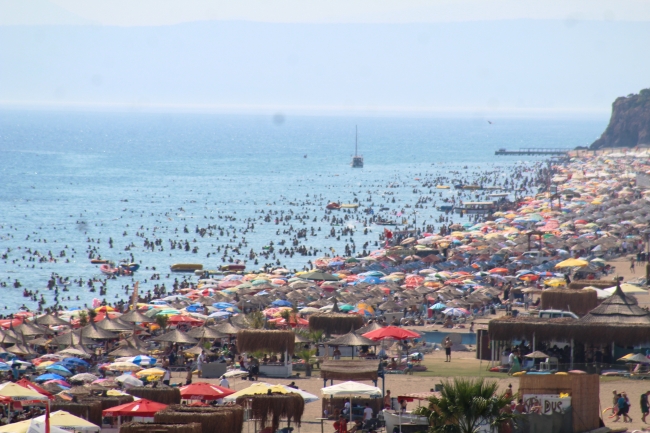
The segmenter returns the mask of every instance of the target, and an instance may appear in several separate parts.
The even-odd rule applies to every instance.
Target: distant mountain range
[[[608,126],[600,138],[590,145],[590,149],[597,149],[615,147],[632,147],[644,145],[650,145],[650,89],[643,89],[637,94],[631,94],[626,97],[620,97],[615,100],[612,106],[612,115]]]

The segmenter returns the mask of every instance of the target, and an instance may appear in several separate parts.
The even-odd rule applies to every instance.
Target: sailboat
[[[356,125],[355,127],[355,153],[352,159],[352,163],[351,164],[352,168],[363,168],[364,165],[363,156],[358,154],[358,131]]]

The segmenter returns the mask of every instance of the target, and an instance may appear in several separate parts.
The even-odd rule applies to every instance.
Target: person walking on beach
[[[635,262],[634,257],[631,257],[630,262],[630,271],[633,273],[635,273]]]
[[[646,422],[646,418],[650,411],[648,397],[650,393],[650,391],[646,391],[645,393],[641,394],[640,399],[640,403],[642,416],[642,420],[645,424]]]
[[[444,344],[446,358],[445,362],[451,362],[451,349],[453,345],[453,343],[450,338],[451,337],[447,336],[444,341],[443,346]]]

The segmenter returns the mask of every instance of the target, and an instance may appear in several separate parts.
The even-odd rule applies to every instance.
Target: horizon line
[[[334,105],[293,105],[271,104],[217,104],[195,103],[163,103],[129,102],[43,101],[14,101],[0,100],[0,109],[10,109],[57,111],[72,110],[122,112],[174,112],[216,114],[287,115],[359,115],[380,116],[393,115],[397,116],[412,115],[426,116],[437,115],[484,117],[490,116],[505,117],[558,116],[562,115],[577,116],[602,117],[611,114],[611,108],[577,107],[514,107],[456,106],[449,107],[431,106],[356,106]]]

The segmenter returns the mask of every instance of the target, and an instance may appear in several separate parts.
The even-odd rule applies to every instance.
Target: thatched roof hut
[[[84,419],[96,425],[101,426],[102,424],[102,404],[98,401],[90,401],[75,403],[76,402],[53,401],[51,404],[51,411],[54,412],[60,410],[62,410]]]
[[[554,319],[520,316],[518,317],[507,316],[500,318],[491,320],[488,324],[488,333],[491,340],[498,341],[509,341],[513,339],[523,339],[531,341],[535,335],[536,340],[551,340],[566,341],[570,340],[571,336],[569,332],[571,328],[577,324],[579,320],[567,317]]]
[[[237,398],[236,403],[242,405],[246,405],[251,398],[252,400],[252,405],[251,409],[253,418],[260,420],[262,430],[269,424],[269,416],[271,419],[271,431],[277,431],[279,427],[281,419],[286,419],[289,423],[293,422],[300,426],[302,416],[304,412],[304,398],[299,394],[293,392],[288,394],[272,394],[248,396],[241,396]]]
[[[264,351],[276,353],[280,353],[287,351],[291,356],[294,352],[295,346],[295,335],[293,331],[266,330],[258,329],[253,330],[240,330],[237,334],[237,347],[239,352],[247,352]]]
[[[206,407],[197,407],[174,404],[156,413],[153,420],[157,423],[162,423],[177,424],[195,422],[200,422],[202,426],[202,433],[241,433],[243,427],[244,417],[243,407],[238,405],[230,406]]]
[[[376,381],[378,377],[379,361],[353,360],[329,360],[322,363],[320,368],[321,376],[324,380],[331,380],[352,381],[367,380]]]
[[[612,280],[574,280],[569,284],[568,289],[573,290],[580,290],[584,288],[589,286],[594,287],[601,289],[611,288],[616,285],[616,281]]]
[[[619,285],[611,296],[606,299],[597,307],[587,313],[580,321],[581,324],[592,324],[596,323],[608,325],[645,325],[650,326],[650,313],[638,306],[636,298],[624,294]],[[595,294],[593,291],[587,291]]]
[[[175,404],[179,404],[181,400],[180,390],[178,388],[166,387],[159,387],[155,388],[149,387],[132,387],[125,391],[131,395],[137,397],[142,398],[159,403],[168,405]]]
[[[130,422],[122,424],[119,433],[148,433],[152,432],[161,433],[202,433],[202,427],[201,423],[196,422],[185,424],[171,424],[149,423]]]
[[[359,315],[354,314],[332,313],[317,313],[309,316],[309,328],[312,330],[323,330],[327,335],[336,334],[344,334],[350,331],[351,328],[355,330],[361,328],[363,325],[363,318]]]
[[[597,292],[590,290],[552,289],[551,289],[545,290],[541,293],[541,310],[552,309],[569,310],[581,316],[586,314],[598,306]]]

